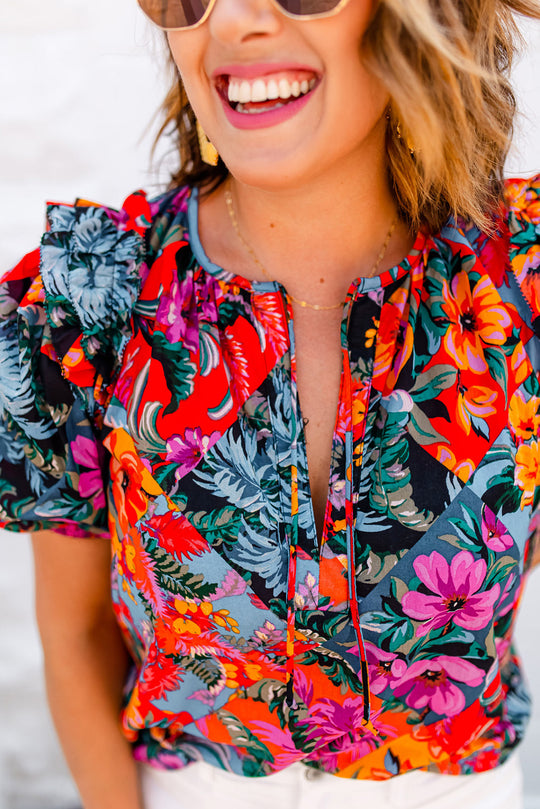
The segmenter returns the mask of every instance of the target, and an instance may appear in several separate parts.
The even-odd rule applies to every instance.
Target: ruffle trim
[[[40,259],[40,273],[44,292],[42,301],[51,331],[51,354],[60,363],[63,375],[77,386],[87,387],[93,377],[99,389],[108,387],[119,370],[124,345],[131,334],[131,313],[140,291],[142,268],[146,256],[145,235],[152,221],[150,204],[144,193],[139,191],[129,196],[120,210],[116,211],[85,201],[78,201],[74,205],[49,204],[47,210],[47,230],[41,240]]]
[[[511,179],[506,182],[505,196],[508,209],[509,255],[512,271],[531,312],[532,318],[532,327],[536,335],[540,337],[540,175],[528,180]]]

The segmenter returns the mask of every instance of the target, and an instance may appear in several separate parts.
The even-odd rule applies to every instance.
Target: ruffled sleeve
[[[145,234],[150,222],[150,205],[141,191],[129,197],[120,212],[86,203],[48,206],[48,227],[39,249],[28,255],[0,281],[0,526],[13,530],[51,529],[72,535],[107,534],[108,459],[102,444],[102,414],[120,365],[123,348],[131,333],[131,311],[140,287],[145,255]]]
[[[514,179],[508,180],[506,186],[506,199],[508,207],[508,225],[510,237],[510,260],[513,274],[530,311],[529,324],[537,337],[540,337],[540,175],[528,180]]]

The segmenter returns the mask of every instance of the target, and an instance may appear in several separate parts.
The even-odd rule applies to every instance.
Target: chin
[[[308,157],[305,146],[298,146],[285,155],[282,151],[271,150],[261,153],[250,155],[245,152],[241,155],[223,156],[230,173],[239,183],[269,191],[279,191],[296,190],[309,183],[317,176],[324,173],[326,167],[321,159],[321,155]]]

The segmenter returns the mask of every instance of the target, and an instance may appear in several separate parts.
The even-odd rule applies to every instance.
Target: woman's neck
[[[333,171],[331,177],[317,176],[301,186],[274,188],[256,188],[232,178],[201,203],[199,227],[202,243],[212,261],[249,278],[264,280],[270,277],[284,284],[292,295],[317,303],[330,303],[342,301],[354,277],[371,275],[392,222],[397,218],[396,206],[389,189],[383,155],[371,156],[361,166],[344,166],[341,172]],[[410,248],[413,238],[403,223],[398,222],[377,273],[400,261]],[[226,197],[230,195],[228,212]]]

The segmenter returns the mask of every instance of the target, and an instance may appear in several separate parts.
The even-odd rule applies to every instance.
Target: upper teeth
[[[259,78],[252,81],[235,79],[231,78],[228,85],[228,101],[244,104],[250,102],[261,102],[280,98],[287,99],[291,97],[298,97],[306,93],[313,88],[316,82],[316,78],[290,81],[285,78],[276,79],[272,78],[267,79]]]

